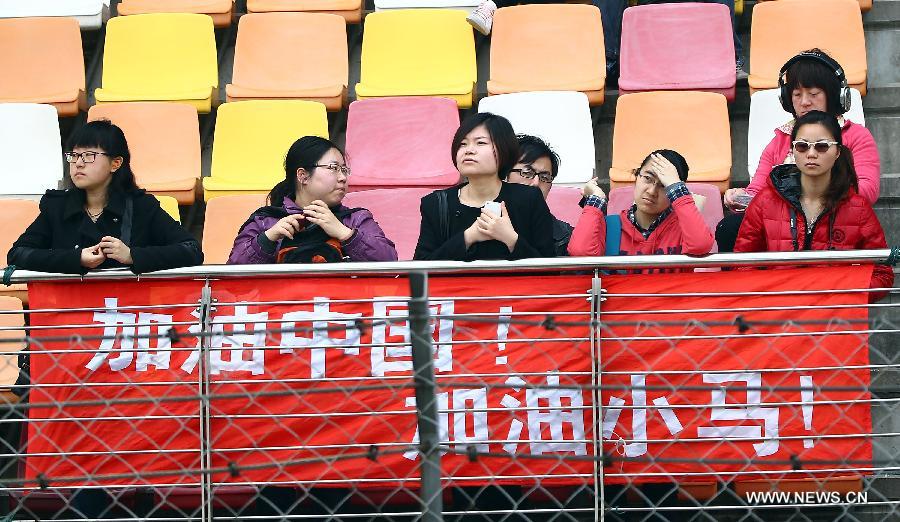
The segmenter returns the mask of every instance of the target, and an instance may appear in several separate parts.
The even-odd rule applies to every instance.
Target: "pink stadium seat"
[[[724,4],[678,3],[638,6],[626,9],[623,16],[619,87],[621,93],[660,90],[700,90],[721,93],[731,102],[735,97],[735,58],[730,11]]]
[[[582,196],[581,189],[573,187],[568,187],[556,186],[551,189],[548,195],[547,202],[554,217],[575,226],[581,213],[582,209],[578,204]]]
[[[421,219],[420,212],[420,199],[434,190],[427,188],[392,188],[361,191],[348,193],[343,200],[343,205],[350,207],[363,207],[371,211],[375,219],[384,231],[386,236],[394,242],[398,253],[398,260],[411,260],[417,243]]]
[[[703,183],[687,183],[688,187],[692,194],[705,197],[705,203],[700,211],[709,229],[714,233],[717,225],[724,216],[721,194],[716,186]],[[624,186],[612,190],[609,196],[608,214],[617,214],[631,206],[634,202],[634,186]],[[712,252],[718,252],[717,246],[715,244]]]
[[[377,98],[354,101],[349,107],[346,137],[346,150],[352,170],[350,190],[393,187],[423,187],[444,188],[459,182],[460,175],[451,160],[450,152],[452,138],[460,122],[456,102],[446,98],[418,97],[397,97],[393,98]]]

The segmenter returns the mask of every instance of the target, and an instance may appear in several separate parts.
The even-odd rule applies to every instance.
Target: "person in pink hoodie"
[[[686,161],[678,152],[662,149],[649,154],[635,172],[634,205],[620,213],[621,234],[619,255],[686,254],[694,255],[706,255],[713,247],[713,237],[685,183],[689,169]],[[586,197],[584,209],[573,232],[568,248],[570,256],[600,256],[606,252],[607,225],[606,214],[607,198],[595,179],[586,184],[583,191]]]
[[[838,120],[841,130],[843,144],[852,154],[853,165],[858,177],[859,194],[874,206],[880,195],[880,163],[877,146],[871,132],[863,126],[842,117],[850,106],[842,103],[841,98],[845,83],[837,73],[841,65],[820,49],[812,49],[798,54],[786,63],[787,67],[782,77],[782,105],[793,115],[792,119],[774,130],[774,136],[761,155],[758,167],[748,187],[728,189],[724,196],[725,206],[734,212],[723,220],[717,228],[716,236],[720,252],[731,251],[746,208],[750,200],[770,184],[770,172],[775,166],[795,163],[790,137],[796,119],[812,111],[821,111],[835,116]]]

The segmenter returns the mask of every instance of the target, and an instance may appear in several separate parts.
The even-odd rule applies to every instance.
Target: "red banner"
[[[595,427],[603,426],[606,452],[631,457],[606,467],[606,481],[664,481],[679,473],[712,472],[723,475],[791,468],[775,462],[795,456],[801,459],[871,458],[871,446],[866,438],[815,438],[820,435],[869,433],[869,409],[867,393],[829,390],[836,385],[867,387],[869,371],[840,368],[868,363],[866,324],[865,293],[738,295],[733,292],[866,288],[870,268],[847,267],[722,273],[604,276],[603,285],[611,295],[600,306],[603,419],[594,418],[591,383],[597,347],[591,341],[590,275],[431,277],[429,289],[441,438],[447,450],[442,462],[444,475],[487,483],[565,485],[593,482]],[[417,432],[407,316],[408,282],[405,278],[308,278],[298,277],[210,281],[214,306],[209,310],[206,357],[201,357],[200,281],[164,281],[117,283],[36,283],[30,286],[31,309],[79,309],[31,315],[39,341],[32,345],[33,404],[57,405],[30,409],[27,477],[105,476],[103,484],[196,483],[201,465],[201,418],[208,417],[207,447],[216,482],[295,481],[380,487],[418,476]],[[706,464],[699,457],[718,462],[751,460],[752,464]],[[201,381],[208,387],[209,402],[201,401]],[[712,288],[723,295],[692,297]],[[837,422],[841,415],[852,416],[853,423]],[[768,391],[772,387],[792,387],[794,391]],[[773,307],[762,312],[735,309]]]

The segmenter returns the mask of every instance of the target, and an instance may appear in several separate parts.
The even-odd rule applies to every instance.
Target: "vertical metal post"
[[[431,332],[429,325],[428,288],[428,275],[423,272],[410,273],[410,300],[408,306],[415,389],[417,422],[419,435],[420,469],[421,476],[422,522],[442,522],[441,463],[438,415]]]
[[[594,519],[601,521],[605,520],[604,467],[601,457],[603,452],[602,419],[602,394],[599,388],[601,384],[600,339],[602,331],[600,324],[600,314],[602,298],[602,286],[599,271],[595,269],[591,291],[592,298],[591,303],[591,341],[592,381],[593,425],[592,434],[595,458],[594,465],[595,484],[594,507]]]
[[[209,351],[211,344],[211,322],[214,309],[209,278],[206,279],[202,289],[199,310],[199,320],[201,327],[199,366],[198,370],[200,402],[200,437],[201,467],[207,470],[211,468],[211,447],[209,392]],[[213,521],[211,476],[206,473],[200,473],[201,497],[201,520],[208,522]]]

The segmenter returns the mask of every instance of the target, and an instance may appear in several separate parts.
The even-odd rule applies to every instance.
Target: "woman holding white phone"
[[[457,168],[468,181],[450,188],[436,191],[422,198],[420,235],[414,256],[416,260],[449,260],[518,259],[538,257],[554,257],[553,218],[540,190],[534,187],[509,183],[505,180],[519,158],[517,138],[508,120],[500,116],[488,113],[478,113],[464,120],[452,140],[451,155]]]

